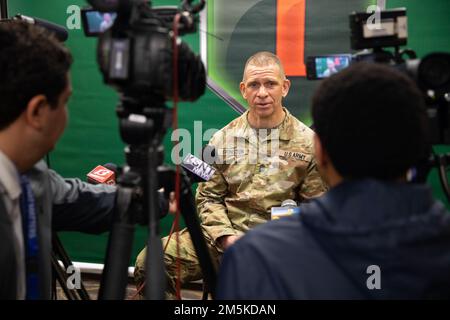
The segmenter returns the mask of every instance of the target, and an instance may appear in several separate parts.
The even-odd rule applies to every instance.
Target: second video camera
[[[417,59],[416,53],[409,49],[400,50],[400,46],[407,45],[408,32],[406,8],[379,11],[379,21],[375,23],[370,23],[371,13],[350,13],[351,49],[356,50],[365,49],[355,54],[333,54],[307,57],[307,79],[312,80],[318,80],[326,78],[340,71],[353,63],[362,61],[387,64],[409,75],[417,84],[424,94],[427,105],[432,131],[432,144],[450,144],[450,53],[442,53],[438,52],[429,54],[422,59]],[[389,51],[385,48],[394,48]]]

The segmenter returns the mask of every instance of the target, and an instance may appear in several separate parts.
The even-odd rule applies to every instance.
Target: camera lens
[[[427,88],[435,90],[444,89],[450,89],[450,54],[438,53],[434,53],[436,54],[431,54],[424,58],[421,63],[419,69],[419,81],[424,84]]]

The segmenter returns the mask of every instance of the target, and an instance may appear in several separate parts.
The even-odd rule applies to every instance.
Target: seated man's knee
[[[140,286],[145,280],[145,263],[146,253],[147,247],[144,247],[138,255],[136,259],[135,267],[134,272],[134,278],[136,285]]]

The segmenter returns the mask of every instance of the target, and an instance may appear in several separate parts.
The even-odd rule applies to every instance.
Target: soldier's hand
[[[223,250],[225,250],[229,247],[236,241],[240,238],[240,236],[234,235],[226,235],[228,236],[223,236],[218,239],[219,244]]]
[[[168,210],[170,214],[176,214],[177,210],[177,203],[175,197],[175,192],[171,191],[169,197],[169,210]]]

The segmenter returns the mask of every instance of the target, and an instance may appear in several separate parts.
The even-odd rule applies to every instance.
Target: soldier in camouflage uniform
[[[240,91],[249,104],[249,110],[216,133],[209,142],[216,148],[217,157],[215,166],[217,170],[210,180],[198,185],[196,197],[196,202],[203,232],[212,258],[217,266],[225,249],[251,228],[270,220],[271,207],[280,205],[285,199],[294,199],[301,202],[320,195],[325,191],[326,187],[317,170],[313,154],[313,131],[293,116],[282,105],[282,98],[287,95],[290,85],[289,80],[285,76],[282,65],[276,56],[267,52],[260,52],[251,57],[246,63],[243,80],[240,85]],[[180,233],[181,284],[202,278],[200,266],[188,232],[185,228]],[[173,234],[165,254],[169,298],[174,294],[176,271],[176,242]],[[144,281],[145,247],[136,260],[135,279],[138,285]],[[167,237],[162,239],[164,247],[167,241]]]

